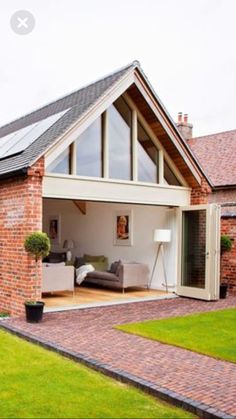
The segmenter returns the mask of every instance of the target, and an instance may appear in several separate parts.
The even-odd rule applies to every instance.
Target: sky
[[[177,112],[189,113],[189,120],[193,125],[193,135],[197,136],[234,129],[236,129],[236,49],[235,45],[236,35],[236,0],[0,0],[0,35],[1,45],[0,68],[0,126],[46,104],[118,69],[133,61],[138,60],[152,85],[173,119],[177,121]],[[31,33],[24,35],[16,34],[12,29],[10,23],[11,16],[18,10],[29,10],[35,18],[35,26]]]

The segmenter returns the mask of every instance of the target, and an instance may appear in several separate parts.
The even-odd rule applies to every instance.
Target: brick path
[[[27,324],[24,319],[9,319],[3,323],[8,327],[12,327],[16,330],[26,333],[30,336],[59,346],[66,350],[91,358],[101,363],[107,364],[112,368],[120,369],[135,376],[166,389],[212,408],[212,413],[222,412],[236,418],[236,364],[224,361],[220,361],[179,348],[174,347],[133,335],[126,334],[113,328],[114,325],[150,319],[170,317],[198,312],[216,310],[229,307],[236,307],[236,296],[232,297],[216,302],[206,302],[182,298],[128,304],[97,308],[45,314],[42,324]]]

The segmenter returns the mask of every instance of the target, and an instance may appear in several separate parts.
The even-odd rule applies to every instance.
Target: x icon
[[[30,11],[26,10],[18,10],[11,16],[10,23],[12,30],[17,34],[22,35],[26,35],[30,33],[34,29],[35,25],[35,18],[33,14]]]
[[[18,28],[25,27],[23,28],[28,28],[28,24],[26,22],[28,21],[28,17],[26,17],[23,19],[19,17],[17,19],[19,23],[18,24]]]

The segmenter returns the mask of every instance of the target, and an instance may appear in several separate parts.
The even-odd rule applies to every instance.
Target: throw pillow
[[[110,267],[110,273],[116,274],[117,269],[118,267],[119,261],[116,261],[112,263]]]
[[[75,257],[75,260],[74,265],[75,269],[77,269],[82,266],[86,264],[86,262],[84,258],[82,257]]]
[[[120,259],[117,263],[117,267],[115,275],[116,274],[118,276],[119,276],[121,268],[122,268],[122,262]]]

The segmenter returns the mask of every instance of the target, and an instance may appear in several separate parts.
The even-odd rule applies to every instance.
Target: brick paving
[[[119,331],[114,329],[114,325],[151,319],[164,318],[232,307],[236,307],[236,296],[231,296],[226,299],[215,302],[207,302],[182,298],[135,303],[45,314],[43,322],[39,324],[27,324],[23,318],[5,320],[2,324],[17,331],[27,334],[30,338],[37,339],[60,347],[65,351],[69,351],[85,358],[91,358],[100,364],[105,364],[109,368],[119,370],[148,382],[152,385],[165,389],[185,399],[191,399],[194,403],[204,405],[204,410],[211,408],[212,414],[228,417],[236,417],[236,364],[218,360],[183,349],[163,344]]]

